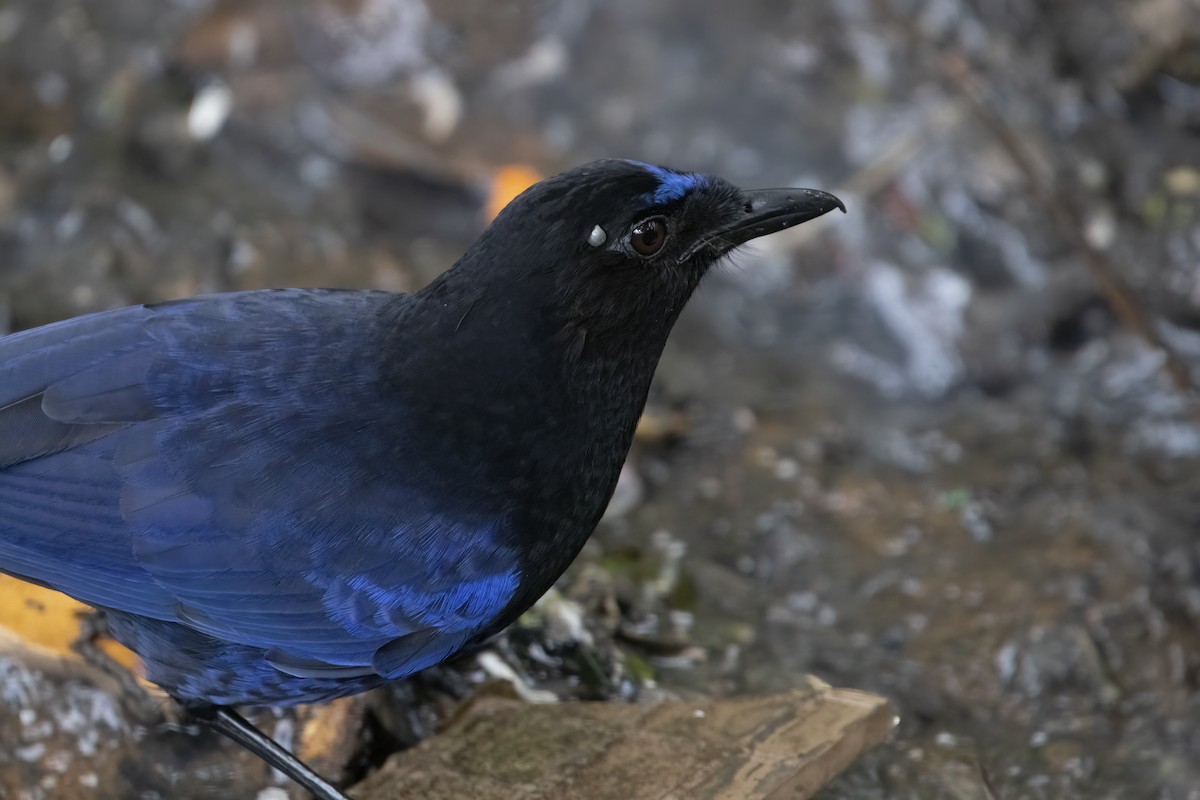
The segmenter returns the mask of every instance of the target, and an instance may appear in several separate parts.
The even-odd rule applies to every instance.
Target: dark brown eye
[[[663,247],[668,237],[666,222],[662,217],[655,217],[640,222],[633,228],[630,240],[631,245],[638,255],[648,257],[657,254]]]

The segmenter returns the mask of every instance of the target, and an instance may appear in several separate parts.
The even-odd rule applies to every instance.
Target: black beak
[[[768,235],[819,217],[835,209],[846,211],[844,204],[836,196],[819,190],[798,188],[794,189],[769,189],[746,192],[743,214],[729,224],[713,232],[697,246],[711,245],[724,252],[753,239]]]

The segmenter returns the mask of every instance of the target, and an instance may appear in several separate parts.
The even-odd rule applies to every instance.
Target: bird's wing
[[[433,480],[405,449],[406,433],[416,425],[379,395],[378,367],[386,358],[371,335],[386,294],[290,290],[242,293],[108,312],[0,338],[0,569],[42,583],[93,604],[185,624],[223,639],[266,649],[280,670],[300,675],[405,674],[442,659],[492,620],[515,593],[518,563],[494,516],[439,502]]]

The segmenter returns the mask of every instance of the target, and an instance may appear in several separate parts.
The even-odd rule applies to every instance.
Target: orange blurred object
[[[495,218],[508,203],[527,188],[542,179],[542,175],[529,165],[519,164],[510,164],[499,168],[494,175],[486,207],[487,218],[489,221]]]
[[[0,637],[7,636],[32,651],[76,661],[81,659],[71,646],[80,635],[80,616],[92,612],[91,608],[74,600],[63,594],[0,574]],[[113,640],[103,639],[96,643],[106,653],[131,671],[136,672],[137,656]]]

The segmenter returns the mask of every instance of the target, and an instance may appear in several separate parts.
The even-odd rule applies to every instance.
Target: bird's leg
[[[350,800],[295,756],[229,707],[212,705],[199,706],[185,705],[186,710],[201,722],[231,739],[289,777],[319,800]]]
[[[97,640],[108,635],[107,623],[102,612],[93,611],[79,615],[79,635],[69,646],[85,663],[116,682],[121,700],[125,701],[126,708],[147,724],[163,718],[164,708],[138,681],[135,675],[119,662],[98,646]]]

